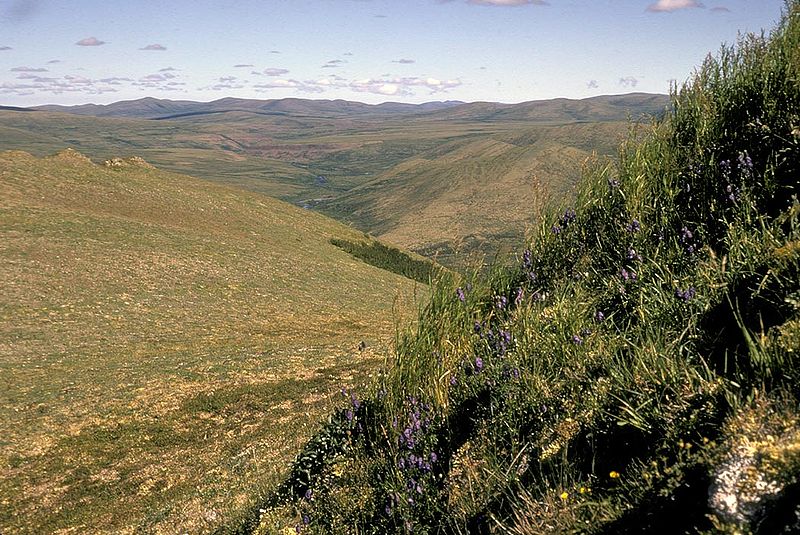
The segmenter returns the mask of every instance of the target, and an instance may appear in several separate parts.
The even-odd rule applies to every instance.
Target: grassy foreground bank
[[[416,327],[402,338],[392,364],[370,393],[345,393],[341,408],[302,451],[281,491],[232,531],[273,533],[285,528],[287,515],[299,533],[683,533],[796,531],[800,496],[800,316],[800,207],[797,196],[800,150],[800,2],[791,1],[780,25],[767,37],[749,36],[710,59],[673,95],[671,112],[645,136],[622,145],[617,164],[598,166],[586,173],[575,204],[550,213],[514,267],[436,288]]]

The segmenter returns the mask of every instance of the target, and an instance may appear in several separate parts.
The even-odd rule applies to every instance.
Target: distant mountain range
[[[374,105],[342,100],[312,100],[292,98],[264,100],[234,98],[230,97],[208,102],[159,99],[147,97],[141,99],[118,102],[106,105],[89,104],[74,106],[47,105],[32,108],[43,111],[52,111],[99,117],[117,117],[159,119],[168,119],[186,116],[235,112],[246,112],[258,114],[308,115],[329,117],[344,116],[354,117],[367,115],[408,114],[426,113],[463,105],[461,101],[430,102],[419,104],[411,104],[392,102]]]
[[[509,120],[540,121],[558,123],[577,121],[626,120],[632,113],[655,115],[662,113],[668,101],[666,95],[641,93],[601,96],[578,100],[562,98],[549,100],[538,100],[514,104],[507,104],[487,102],[435,101],[418,104],[390,102],[375,105],[343,100],[317,100],[290,98],[267,100],[245,99],[228,97],[209,102],[160,99],[149,97],[135,100],[121,101],[106,105],[89,104],[73,106],[47,105],[28,108],[41,111],[60,112],[86,116],[155,119],[169,119],[199,115],[239,112],[270,115],[361,118],[373,116],[426,114],[430,119],[445,120],[482,120],[486,121]]]

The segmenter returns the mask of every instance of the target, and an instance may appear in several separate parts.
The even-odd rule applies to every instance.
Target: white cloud
[[[591,89],[595,89],[599,88],[599,83],[598,81],[593,79],[594,80],[589,80],[587,83],[587,88]]]
[[[14,83],[0,83],[0,94],[11,94],[19,96],[33,95],[39,93],[47,93],[56,95],[66,93],[80,93],[94,95],[105,93],[117,92],[118,90],[115,86],[119,85],[118,81],[129,81],[129,79],[115,79],[111,78],[99,80],[95,80],[80,76],[68,75],[61,78],[43,77],[30,72],[24,72],[17,77],[24,82]]]
[[[178,80],[179,76],[173,73],[174,68],[169,67],[158,72],[147,75],[131,83],[131,85],[139,87],[142,90],[146,89],[160,91],[174,91],[178,89],[175,85],[186,85]]]
[[[12,50],[12,47],[8,46],[0,46],[0,51],[3,51]]]
[[[99,40],[95,37],[89,37],[82,39],[75,43],[76,45],[81,46],[100,46],[106,44],[106,42]]]
[[[260,92],[264,92],[268,90],[279,89],[291,89],[303,92],[312,93],[318,93],[323,92],[325,88],[320,86],[317,82],[304,82],[292,79],[277,79],[266,83],[253,85],[253,88]]]
[[[402,58],[397,60],[393,60],[392,63],[405,64],[414,64],[415,62],[416,61],[412,59]]]
[[[167,49],[166,47],[160,44],[151,44],[144,47],[140,48],[140,50],[153,51],[166,51]]]
[[[268,68],[263,71],[263,75],[264,74],[268,76],[282,76],[289,73],[290,71],[286,69],[280,68]]]
[[[632,76],[626,76],[628,77],[623,77],[619,79],[619,85],[626,87],[635,88],[638,84],[639,80]]]
[[[545,0],[468,0],[469,4],[477,5],[498,6],[509,6],[532,5],[549,5]]]
[[[38,68],[23,66],[19,66],[21,67],[15,67],[9,70],[12,72],[48,72],[48,70],[44,68]]]
[[[235,66],[234,64],[234,68],[251,68],[255,66],[252,64],[236,64]]]
[[[658,0],[658,1],[648,6],[646,11],[655,12],[670,12],[682,9],[693,8],[701,8],[705,6],[695,0]]]
[[[323,65],[322,64],[321,68],[337,68],[344,64],[348,63],[347,62],[343,60],[339,59],[335,59],[327,62]]]
[[[400,78],[394,78],[366,79],[356,80],[349,83],[349,88],[357,92],[365,92],[386,95],[397,95],[410,96],[414,94],[412,90],[417,89],[427,90],[432,94],[447,91],[463,84],[460,80],[441,80],[431,77],[423,79],[418,77],[402,77]]]

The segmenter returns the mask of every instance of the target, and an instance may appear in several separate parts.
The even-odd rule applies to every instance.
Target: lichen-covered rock
[[[761,401],[752,409],[740,413],[733,421],[728,432],[730,448],[714,472],[709,493],[709,507],[715,516],[717,527],[733,533],[747,533],[760,532],[760,525],[770,518],[776,505],[784,501],[786,489],[800,482],[800,430],[797,413],[777,407],[775,403]]]
[[[85,164],[94,165],[90,158],[87,157],[76,150],[71,148],[67,148],[49,157],[52,159],[67,163],[78,164]]]
[[[119,167],[127,167],[128,163],[124,159],[120,158],[112,158],[104,161],[104,166],[114,168]]]
[[[117,157],[105,160],[104,165],[111,168],[119,168],[133,166],[151,169],[155,169],[156,168],[139,156],[134,156],[126,159]]]

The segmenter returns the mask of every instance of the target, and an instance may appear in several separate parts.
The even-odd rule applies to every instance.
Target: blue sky
[[[737,33],[773,28],[780,16],[783,0],[463,0],[0,0],[0,105],[106,103],[148,96],[207,101],[229,96],[266,99],[289,97],[359,100],[363,102],[452,100],[513,102],[560,97],[576,98],[636,91],[667,93],[671,80],[684,81],[708,53],[736,40]]]

